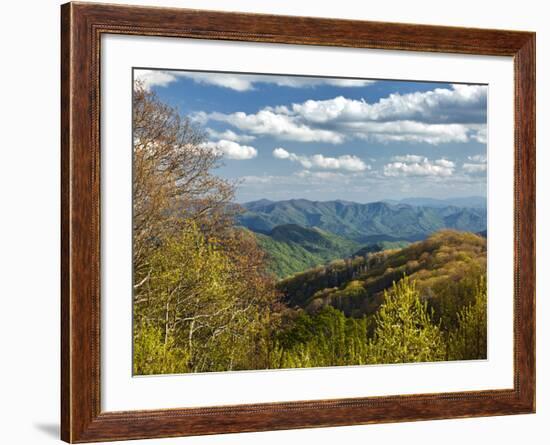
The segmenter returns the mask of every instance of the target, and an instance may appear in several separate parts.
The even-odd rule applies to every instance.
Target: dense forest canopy
[[[485,212],[480,208],[418,207],[407,204],[352,205],[348,203],[315,203],[314,208],[307,202],[274,205],[267,201],[243,208],[233,203],[237,185],[215,174],[222,161],[220,151],[208,143],[202,130],[137,82],[134,92],[133,114],[134,126],[133,227],[134,273],[134,374],[154,374],[389,363],[486,358],[486,242],[482,235],[454,230],[441,230],[449,227],[479,232],[485,229]],[[371,229],[362,224],[368,219]]]

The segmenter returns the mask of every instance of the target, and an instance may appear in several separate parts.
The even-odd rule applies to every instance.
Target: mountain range
[[[245,211],[238,216],[239,224],[255,232],[270,236],[274,228],[281,225],[295,225],[307,228],[316,228],[362,245],[380,241],[415,241],[424,239],[433,232],[446,228],[472,232],[481,232],[487,229],[486,207],[447,205],[443,205],[445,201],[437,200],[430,205],[418,198],[414,201],[423,205],[414,205],[403,202],[376,202],[364,204],[339,200],[322,202],[303,199],[296,199],[281,201],[260,200],[241,204]],[[483,198],[477,199],[467,198],[478,206]]]

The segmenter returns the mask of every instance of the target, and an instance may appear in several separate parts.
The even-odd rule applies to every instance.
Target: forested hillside
[[[283,293],[287,302],[291,305],[314,311],[323,306],[330,305],[343,311],[346,315],[358,317],[376,312],[383,300],[383,291],[405,276],[415,281],[422,298],[429,301],[431,305],[439,310],[440,306],[451,302],[442,303],[446,296],[452,294],[459,288],[471,288],[486,271],[486,241],[483,237],[470,233],[450,231],[443,231],[431,235],[427,240],[414,243],[402,249],[391,249],[346,259],[334,261],[325,266],[314,268],[295,275],[279,282],[278,287]],[[464,295],[458,295],[458,299],[465,300]]]
[[[476,234],[445,231],[434,234],[424,241],[415,243],[406,248],[383,251],[349,259],[335,261],[326,266],[314,268],[279,282],[278,286],[289,306],[294,307],[298,317],[290,332],[300,345],[307,339],[317,342],[313,349],[323,348],[313,334],[318,331],[317,323],[334,323],[343,326],[342,342],[353,342],[352,350],[357,348],[357,332],[370,339],[364,352],[366,363],[380,363],[378,356],[391,361],[400,361],[400,354],[407,356],[407,361],[417,361],[412,358],[420,335],[430,346],[427,353],[433,360],[449,360],[459,358],[484,358],[486,353],[486,240]],[[401,352],[396,351],[396,340],[400,348]],[[424,336],[433,337],[429,342]]]
[[[256,237],[260,246],[268,255],[269,269],[282,278],[315,266],[325,264],[334,259],[350,256],[361,245],[351,240],[348,240],[317,228],[308,228],[293,224],[279,225],[266,234],[257,233]]]
[[[388,250],[400,249],[407,246],[411,244],[410,242],[406,241],[380,241],[367,244],[360,249],[353,253],[352,257],[363,256],[367,256],[367,254],[381,251]]]

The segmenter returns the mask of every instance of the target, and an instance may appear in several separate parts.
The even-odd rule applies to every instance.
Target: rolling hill
[[[467,303],[461,296],[461,292],[452,291],[453,286],[459,286],[463,289],[476,287],[477,279],[486,272],[486,239],[473,233],[445,230],[433,234],[425,240],[414,243],[402,249],[386,250],[364,256],[334,261],[328,265],[307,270],[279,282],[279,287],[290,307],[301,307],[311,312],[328,305],[343,311],[348,316],[360,316],[374,313],[383,301],[383,291],[402,278],[405,274],[415,281],[423,297],[432,302],[432,306],[437,310],[440,303],[438,295],[455,295],[457,301],[446,301],[445,304],[463,305]]]
[[[256,237],[260,246],[268,255],[271,269],[277,276],[282,278],[315,266],[325,264],[334,259],[349,256],[361,246],[357,243],[317,228],[309,228],[294,224],[277,225],[269,233],[256,233]]]
[[[316,228],[362,244],[380,241],[416,241],[424,239],[431,233],[446,228],[474,232],[480,232],[486,229],[486,210],[482,208],[470,208],[447,205],[436,207],[418,206],[402,203],[377,202],[364,204],[336,200],[323,202],[295,199],[296,200],[278,201],[261,200],[243,204],[245,210],[238,218],[238,223],[255,232],[269,234],[276,226],[292,224],[308,228]]]
[[[366,256],[370,253],[373,253],[381,251],[388,250],[400,249],[408,246],[411,243],[407,241],[380,241],[378,242],[370,243],[364,246],[357,251],[353,253],[352,257],[361,256]]]

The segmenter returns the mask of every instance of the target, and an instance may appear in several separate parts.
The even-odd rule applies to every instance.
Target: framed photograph
[[[62,246],[62,439],[70,443],[527,413],[535,412],[535,33],[146,7],[69,3],[62,6]]]

